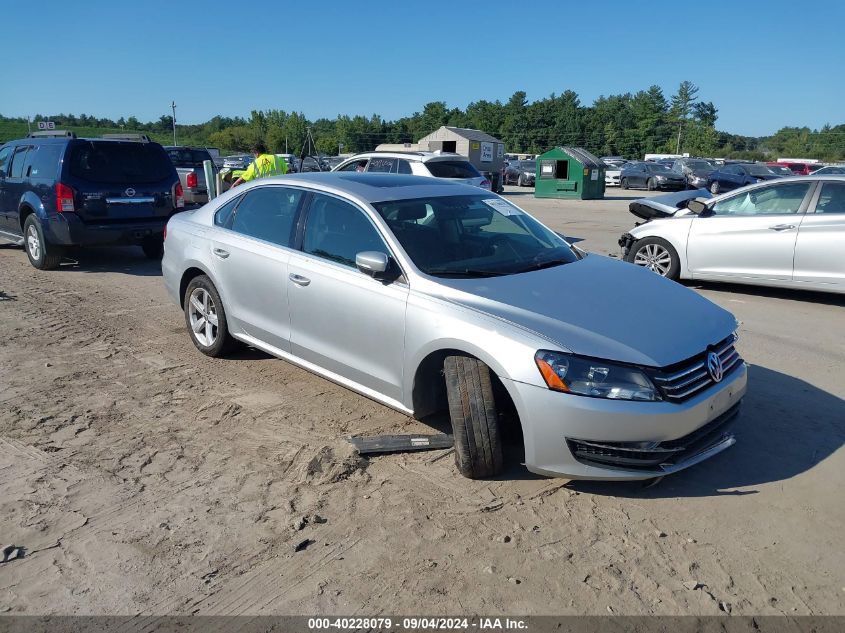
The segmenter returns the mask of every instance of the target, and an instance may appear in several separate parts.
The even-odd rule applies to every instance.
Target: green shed
[[[605,165],[601,160],[583,148],[567,147],[556,147],[537,157],[537,169],[535,183],[535,198],[559,198],[600,199],[604,197],[605,185]]]

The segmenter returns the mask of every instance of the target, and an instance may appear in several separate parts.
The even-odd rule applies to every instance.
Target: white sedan
[[[768,181],[742,188],[706,201],[698,199],[689,203],[688,212],[645,222],[620,238],[625,260],[672,279],[693,279],[796,288],[845,293],[845,176],[807,176],[774,182]]]

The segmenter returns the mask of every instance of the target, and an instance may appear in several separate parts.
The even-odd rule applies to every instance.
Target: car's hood
[[[687,190],[635,200],[629,204],[629,212],[637,217],[648,220],[659,217],[670,217],[686,211],[686,207],[690,200],[698,198],[708,199],[712,197],[711,193],[706,189]]]
[[[695,169],[697,170],[692,170],[688,173],[696,177],[705,178],[716,170],[710,169]]]
[[[520,326],[541,336],[576,354],[649,366],[666,366],[691,357],[727,337],[737,326],[733,315],[689,289],[643,268],[597,255],[591,255],[576,262],[534,272],[482,279],[440,279],[439,291],[431,293],[453,303],[485,313]]]

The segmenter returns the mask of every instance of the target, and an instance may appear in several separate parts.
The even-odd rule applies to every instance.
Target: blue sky
[[[467,2],[432,0],[291,1],[196,2],[42,1],[36,3],[5,1],[0,13],[6,58],[0,77],[0,114],[11,116],[73,112],[113,118],[132,115],[146,121],[169,113],[171,98],[177,102],[177,120],[188,123],[203,122],[215,114],[248,116],[251,109],[302,110],[310,119],[346,114],[379,114],[391,120],[421,110],[425,103],[439,99],[459,108],[479,99],[506,101],[515,90],[526,90],[530,101],[572,88],[586,105],[599,96],[661,86],[668,97],[685,78],[700,86],[699,96],[719,107],[718,129],[749,135],[767,135],[786,125],[820,126],[845,122],[845,2],[783,1],[638,2],[634,0]]]

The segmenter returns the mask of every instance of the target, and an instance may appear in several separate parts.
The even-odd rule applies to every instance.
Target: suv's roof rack
[[[103,134],[102,139],[121,140],[135,141],[146,142],[150,142],[150,139],[148,135],[139,133],[114,133],[110,134]]]
[[[51,138],[76,138],[76,134],[72,131],[60,130],[52,130],[48,131],[30,132],[27,137],[28,138],[44,137]]]

